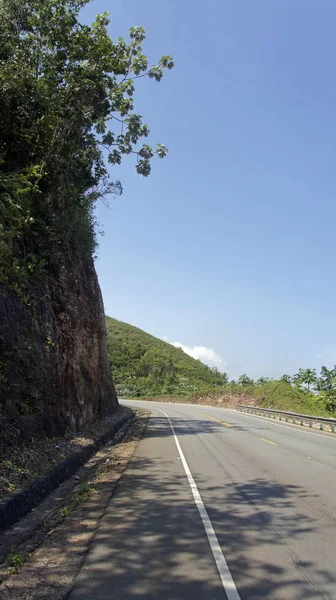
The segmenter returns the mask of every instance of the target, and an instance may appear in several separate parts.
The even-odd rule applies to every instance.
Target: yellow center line
[[[199,411],[195,411],[199,414],[206,417],[211,420],[215,421],[229,428],[237,429],[238,428],[233,425],[228,423],[211,416],[207,414],[203,413]]]
[[[277,444],[271,441],[264,438],[260,437],[260,441],[261,440],[272,445],[277,446]]]

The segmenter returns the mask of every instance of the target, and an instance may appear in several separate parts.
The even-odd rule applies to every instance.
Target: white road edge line
[[[194,500],[200,515],[209,543],[222,583],[224,589],[227,596],[228,600],[241,600],[222,551],[208,514],[188,465],[171,421],[169,416],[164,411],[160,411],[166,416],[170,424],[177,448],[190,486]]]

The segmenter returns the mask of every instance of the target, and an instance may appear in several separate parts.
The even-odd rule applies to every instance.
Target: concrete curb
[[[117,432],[134,414],[130,408],[125,414],[125,408],[123,413],[118,421],[112,424],[110,429],[99,438],[86,446],[81,450],[70,456],[40,478],[34,481],[15,495],[0,503],[0,532],[4,531],[10,527],[43,501],[49,493],[55,489],[62,483],[69,478],[82,466],[105,444],[114,436]]]

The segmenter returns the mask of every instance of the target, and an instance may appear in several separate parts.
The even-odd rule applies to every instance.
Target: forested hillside
[[[336,405],[336,367],[329,370],[323,365],[319,377],[314,369],[301,369],[291,377],[287,373],[277,380],[261,376],[256,382],[245,374],[234,380],[228,381],[227,373],[221,373],[215,368],[211,368],[186,354],[183,350],[155,337],[136,327],[106,316],[108,351],[113,378],[119,395],[131,397],[144,396],[152,397],[169,395],[195,402],[212,402],[216,404],[227,403],[233,406],[240,402],[256,404],[264,407],[310,414],[330,416],[334,414]]]
[[[112,372],[117,391],[120,395],[139,396],[165,394],[188,394],[210,388],[220,387],[227,382],[227,376],[191,357],[182,350],[133,326],[107,316],[108,344],[108,352],[111,364]]]

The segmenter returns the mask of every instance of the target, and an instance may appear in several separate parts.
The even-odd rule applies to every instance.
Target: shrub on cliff
[[[0,8],[0,281],[23,286],[28,278],[44,269],[46,263],[52,264],[60,248],[71,254],[72,248],[91,255],[95,246],[95,226],[93,212],[95,201],[112,193],[122,193],[121,183],[109,178],[106,160],[112,165],[120,163],[124,155],[135,154],[137,172],[145,176],[150,174],[152,156],[164,157],[168,149],[158,143],[155,151],[147,144],[138,144],[150,134],[148,127],[134,110],[135,79],[145,76],[160,82],[164,69],[173,67],[171,56],[164,56],[152,67],[141,49],[146,32],[140,27],[131,27],[129,43],[120,38],[113,42],[108,32],[108,13],[100,14],[91,26],[80,24],[79,12],[88,0],[2,0]]]

